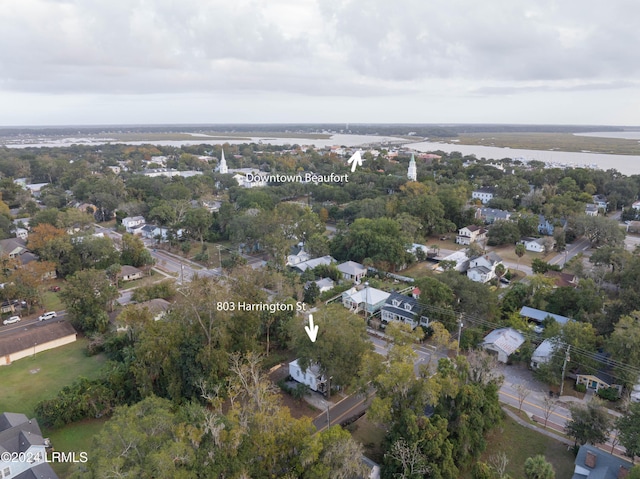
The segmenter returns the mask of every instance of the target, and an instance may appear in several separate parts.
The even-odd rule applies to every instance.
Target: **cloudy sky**
[[[530,123],[640,125],[640,33],[635,20],[640,17],[640,3],[636,0],[535,0],[175,0],[0,0],[0,125],[277,122]]]

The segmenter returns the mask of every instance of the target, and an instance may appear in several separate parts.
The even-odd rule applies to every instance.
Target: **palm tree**
[[[515,253],[518,257],[517,269],[519,270],[519,265],[521,257],[525,255],[526,249],[524,245],[525,244],[519,243],[515,246]]]

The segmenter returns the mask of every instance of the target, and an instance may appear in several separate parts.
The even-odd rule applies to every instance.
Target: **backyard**
[[[0,411],[26,414],[30,418],[34,416],[35,406],[42,400],[51,398],[64,387],[71,384],[79,377],[96,378],[105,362],[105,358],[102,354],[88,358],[85,354],[87,339],[80,339],[73,343],[32,356],[21,359],[8,366],[0,367],[0,381],[2,392],[0,396]]]

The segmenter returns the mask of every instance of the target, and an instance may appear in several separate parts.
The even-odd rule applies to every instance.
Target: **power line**
[[[485,327],[489,329],[497,329],[505,326],[470,314],[446,308],[420,303],[421,308],[429,312],[444,316],[448,316],[455,321],[461,321]],[[590,361],[598,362],[622,372],[630,374],[640,378],[640,368],[630,365],[614,359],[603,356],[603,354],[572,345],[572,353]],[[537,343],[541,342],[539,336],[535,333],[527,331],[524,332],[520,331],[521,334],[532,342]],[[557,344],[565,349],[570,345],[562,340],[557,340]],[[617,379],[624,379],[609,373],[608,374]],[[585,367],[590,367],[590,366],[572,361]]]

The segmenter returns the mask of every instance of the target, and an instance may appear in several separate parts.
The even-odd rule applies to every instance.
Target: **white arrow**
[[[356,166],[362,166],[363,162],[361,155],[360,150],[358,150],[351,156],[347,163],[352,165],[351,170],[353,172],[355,172],[356,168]]]
[[[314,342],[316,341],[318,330],[318,325],[314,325],[313,319],[313,315],[309,314],[309,326],[305,326],[305,330],[307,333],[311,341]]]

